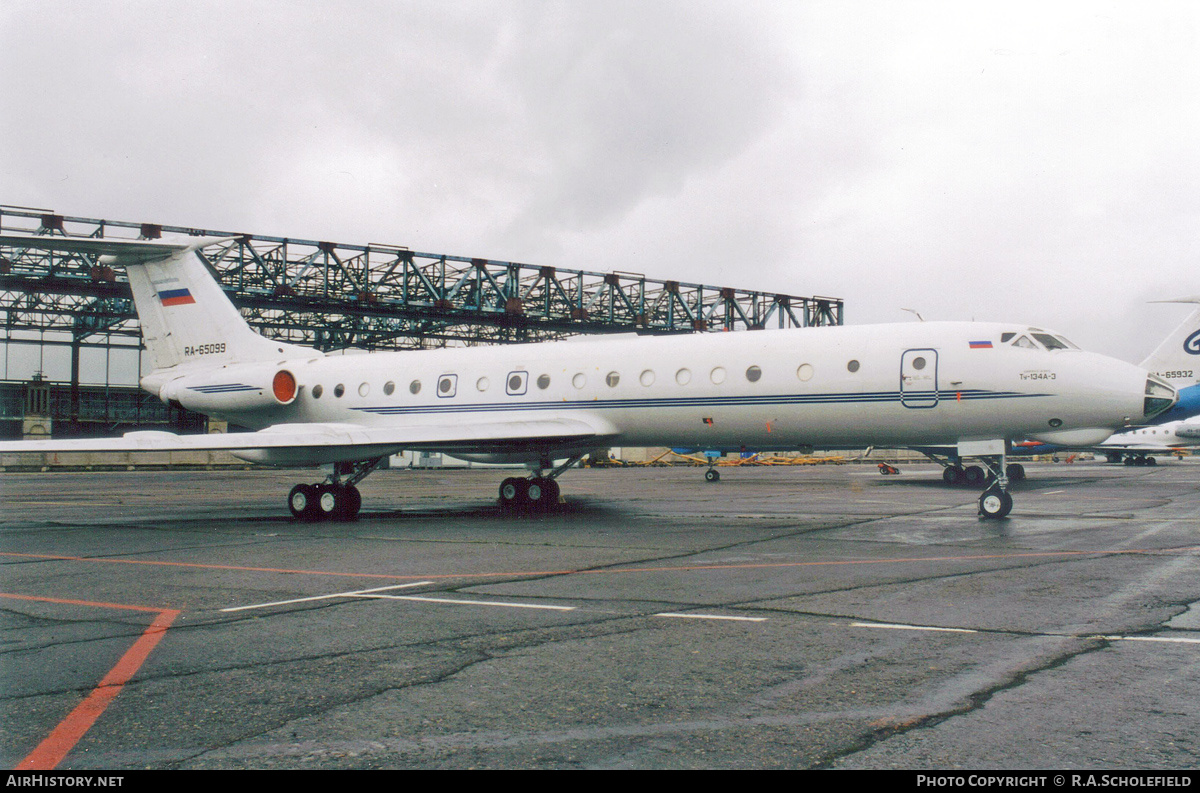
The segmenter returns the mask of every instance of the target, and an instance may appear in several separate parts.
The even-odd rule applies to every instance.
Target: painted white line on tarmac
[[[978,630],[968,629],[898,624],[870,623],[852,622],[850,627],[873,628],[899,630],[963,633],[978,633]]]
[[[749,617],[691,613],[675,613],[665,612],[653,614],[652,616],[673,618],[696,619],[722,620],[733,621],[760,622],[764,622],[768,618],[758,617]]]
[[[560,611],[574,611],[576,607],[530,604],[494,601],[483,601],[411,596],[389,595],[380,595],[372,594],[365,597],[377,599],[386,599],[445,604],[458,605],[472,605]]]
[[[1200,645],[1200,638],[1168,637],[1127,636],[1115,635],[1071,635],[1047,633],[1039,635],[1050,636],[1066,636],[1070,638],[1086,638],[1121,641],[1186,644]],[[851,627],[938,632],[965,633],[979,633],[978,630],[970,629],[894,624],[852,622]]]
[[[1108,640],[1121,641],[1155,642],[1166,643],[1200,644],[1200,639],[1196,638],[1151,637],[1106,635],[1097,637]]]
[[[431,584],[431,581],[422,581],[412,583],[362,590],[329,594],[249,605],[221,609],[220,611],[226,613],[254,609],[337,598],[348,598],[370,596],[374,593]]]

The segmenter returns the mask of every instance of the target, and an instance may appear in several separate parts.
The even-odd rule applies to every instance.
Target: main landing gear
[[[288,506],[295,519],[312,522],[325,520],[350,521],[356,519],[361,507],[361,496],[356,485],[379,465],[385,458],[381,458],[355,463],[338,463],[326,481],[314,484],[299,484],[292,489],[288,497]]]
[[[558,476],[582,459],[582,454],[569,459],[561,465],[545,473],[551,466],[551,460],[542,460],[534,470],[534,476],[528,478],[512,477],[504,479],[499,488],[499,500],[501,508],[506,511],[517,512],[545,511],[557,505],[559,501],[560,489],[556,480]]]

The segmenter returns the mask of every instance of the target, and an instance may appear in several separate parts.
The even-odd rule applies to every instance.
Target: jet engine
[[[159,391],[159,396],[164,403],[177,405],[200,413],[220,415],[288,405],[296,400],[299,390],[295,375],[286,368],[268,368],[261,365],[235,365],[212,371],[181,376],[164,384]]]

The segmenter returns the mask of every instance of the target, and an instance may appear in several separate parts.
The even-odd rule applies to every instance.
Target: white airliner
[[[1097,444],[1124,425],[1143,422],[1172,406],[1177,395],[1164,381],[1131,364],[1076,349],[1053,334],[1011,324],[936,322],[615,339],[603,337],[522,345],[336,355],[268,340],[251,330],[195,252],[222,239],[183,243],[0,234],[0,246],[78,252],[126,267],[153,370],[140,385],[165,401],[259,431],[184,437],[162,432],[132,432],[119,439],[78,439],[0,442],[0,452],[139,451],[224,449],[253,462],[287,466],[330,465],[326,481],[293,487],[287,504],[299,519],[352,519],[362,504],[355,484],[399,450],[434,450],[467,460],[526,464],[533,476],[503,480],[500,504],[520,510],[558,501],[557,477],[587,453],[610,446],[800,449],[838,447],[949,445],[988,464],[997,481],[980,496],[980,515],[1003,518],[1013,506],[1004,465],[1010,439],[1029,436],[1051,442]],[[1015,338],[1055,339],[1054,344],[1012,344]]]
[[[1174,421],[1115,434],[1097,446],[1092,450],[1106,454],[1110,462],[1124,461],[1125,465],[1155,465],[1155,454],[1174,454],[1181,451],[1200,447],[1200,417],[1186,420]]]

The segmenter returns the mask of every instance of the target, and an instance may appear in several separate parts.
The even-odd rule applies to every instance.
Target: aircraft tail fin
[[[1188,380],[1188,384],[1200,380],[1200,296],[1153,302],[1196,304],[1195,310],[1141,363],[1141,367],[1169,380],[1178,387],[1177,381],[1183,379]],[[1175,373],[1192,372],[1190,376]]]
[[[299,354],[319,354],[309,349],[265,339],[250,328],[198,254],[200,249],[224,240],[208,238],[193,243],[0,234],[0,246],[22,249],[50,250],[111,258],[112,263],[125,265],[144,339],[155,369],[166,369],[192,362],[222,364],[274,360]]]

